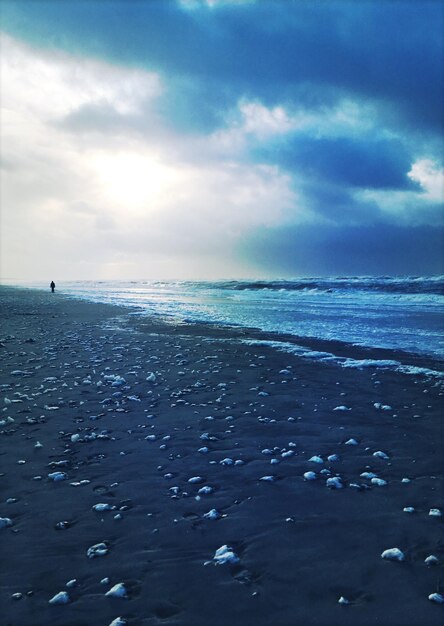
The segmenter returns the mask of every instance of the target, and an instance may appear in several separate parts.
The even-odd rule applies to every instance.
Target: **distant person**
[[[51,291],[53,294],[55,290],[55,286],[56,286],[53,280],[50,284]]]

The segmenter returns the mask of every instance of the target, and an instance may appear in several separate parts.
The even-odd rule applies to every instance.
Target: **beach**
[[[4,626],[117,626],[126,623],[132,626],[372,626],[433,626],[442,623],[444,606],[431,594],[444,594],[442,418],[443,379],[388,369],[340,367],[337,363],[317,362],[273,348],[272,337],[244,328],[168,323],[123,307],[91,303],[50,292],[0,287],[1,409],[0,438],[1,529],[0,612]],[[375,358],[373,351],[355,347],[355,359]]]

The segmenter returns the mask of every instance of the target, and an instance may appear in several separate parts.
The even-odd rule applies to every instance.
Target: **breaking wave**
[[[292,280],[282,280],[268,281],[264,280],[252,281],[226,281],[212,283],[216,288],[240,291],[250,290],[293,291],[319,291],[326,292],[349,291],[362,291],[407,294],[429,294],[444,295],[444,276],[428,277],[405,277],[401,278],[381,276],[383,277],[347,277],[325,278],[308,278]]]

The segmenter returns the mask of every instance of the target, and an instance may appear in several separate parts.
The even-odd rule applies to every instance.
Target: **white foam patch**
[[[398,548],[391,548],[383,551],[381,555],[381,558],[393,561],[403,561],[405,560],[405,556],[403,552]]]
[[[63,591],[61,591],[55,595],[49,600],[49,604],[55,605],[59,605],[66,604],[70,602],[70,598],[67,592]]]
[[[220,565],[225,564],[235,564],[239,562],[239,558],[232,549],[232,548],[226,545],[224,545],[217,549],[213,558],[216,564]]]
[[[104,594],[109,597],[122,598],[126,598],[128,595],[127,589],[123,583],[119,583],[115,585],[109,590],[109,591]]]
[[[347,358],[342,363],[342,367],[363,368],[395,368],[402,364],[398,361],[394,360],[390,360],[366,359],[358,360]]]
[[[370,368],[391,369],[404,374],[444,379],[444,372],[437,371],[432,369],[402,364],[400,361],[387,359],[355,359],[347,357],[340,357],[327,352],[311,350],[289,342],[254,339],[239,340],[248,345],[266,345],[278,350],[294,354],[301,357],[336,364],[342,367],[361,369]]]

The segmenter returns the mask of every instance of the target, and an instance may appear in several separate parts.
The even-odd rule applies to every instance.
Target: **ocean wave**
[[[207,285],[220,289],[238,291],[280,291],[325,292],[351,291],[380,292],[387,293],[444,295],[444,276],[422,277],[348,277],[322,278],[309,278],[290,280],[227,281],[217,281]]]
[[[269,280],[181,281],[150,280],[124,281],[86,281],[58,282],[59,291],[70,296],[135,308],[142,313],[166,319],[170,322],[210,323],[249,328],[296,337],[309,337],[324,340],[336,340],[367,347],[391,349],[444,359],[444,344],[442,338],[444,303],[444,277],[374,277],[341,276],[337,277]],[[48,289],[46,285],[31,285]]]

